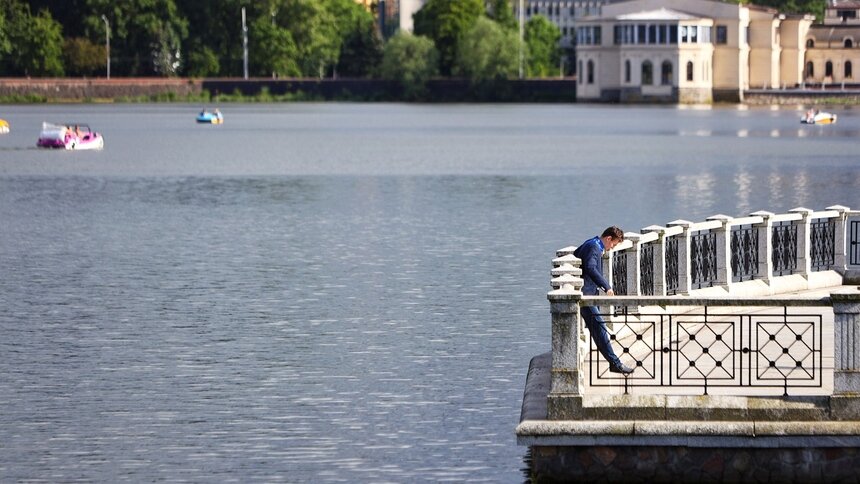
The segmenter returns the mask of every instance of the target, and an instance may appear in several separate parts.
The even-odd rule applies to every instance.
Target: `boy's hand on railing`
[[[610,288],[610,289],[606,291],[606,295],[609,296],[613,296],[615,295],[614,290]]]

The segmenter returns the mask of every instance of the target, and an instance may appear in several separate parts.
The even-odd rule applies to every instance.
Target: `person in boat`
[[[221,118],[221,116],[222,116],[220,111],[217,107],[214,111],[214,116],[217,118]]]
[[[601,236],[592,238],[586,241],[574,251],[574,255],[582,260],[582,271],[584,282],[582,289],[583,295],[598,295],[599,289],[603,289],[608,297],[615,294],[611,286],[602,275],[602,256],[604,252],[609,251],[624,240],[623,231],[616,226],[605,228]],[[609,372],[627,375],[635,370],[623,364],[615,353],[611,346],[605,323],[599,312],[598,308],[593,306],[581,306],[581,314],[590,333],[599,351],[609,363]]]

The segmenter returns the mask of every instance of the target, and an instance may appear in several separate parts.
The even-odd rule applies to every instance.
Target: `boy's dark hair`
[[[624,233],[618,226],[612,226],[605,229],[600,237],[610,237],[613,239],[617,239],[623,241],[624,239]]]

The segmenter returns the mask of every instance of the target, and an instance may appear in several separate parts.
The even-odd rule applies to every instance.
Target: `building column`
[[[860,418],[860,288],[855,287],[843,292],[832,293],[830,297],[832,302],[834,314],[834,373],[833,394],[831,398],[831,411],[835,420],[854,420]]]
[[[759,211],[749,214],[752,216],[757,216],[763,219],[762,223],[754,225],[758,230],[758,270],[759,278],[770,286],[773,278],[773,223],[771,218],[775,215],[773,212],[763,211]]]
[[[716,248],[716,270],[717,278],[715,285],[725,287],[730,293],[733,275],[731,265],[731,231],[728,224],[734,219],[729,216],[719,214],[706,218],[709,221],[719,221],[722,225],[718,228],[712,230],[715,234]]]

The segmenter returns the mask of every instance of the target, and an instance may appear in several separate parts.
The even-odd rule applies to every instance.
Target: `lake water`
[[[568,105],[307,104],[222,104],[223,126],[195,125],[194,118],[201,106],[169,104],[0,106],[0,115],[13,129],[0,142],[0,481],[64,482],[83,481],[310,482],[523,481],[528,473],[527,449],[517,446],[514,437],[529,358],[550,349],[549,270],[554,251],[617,223],[628,231],[681,218],[698,221],[717,213],[740,217],[756,210],[783,212],[800,205],[818,210],[837,203],[860,209],[860,109],[837,108],[838,125],[801,126],[802,108],[699,108]],[[87,123],[106,137],[103,152],[40,151],[34,148],[41,122]]]

